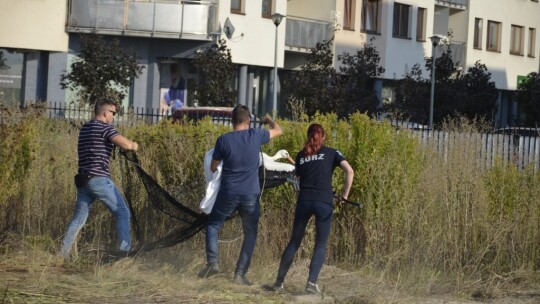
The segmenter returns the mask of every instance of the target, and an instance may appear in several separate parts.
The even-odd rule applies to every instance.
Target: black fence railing
[[[119,111],[115,118],[114,123],[122,125],[132,125],[140,123],[151,124],[164,119],[170,119],[172,116],[170,110],[162,109],[138,107],[130,107],[125,110]],[[43,108],[48,118],[55,119],[64,119],[80,121],[87,121],[93,118],[94,114],[94,109],[90,106],[81,106],[74,104],[58,103],[54,102],[50,102],[43,105]]]
[[[145,124],[152,124],[164,120],[170,120],[177,123],[192,122],[196,122],[209,116],[213,123],[229,126],[232,126],[231,117],[233,108],[227,107],[185,107],[172,113],[170,109],[162,109],[147,107],[131,107],[118,112],[114,120],[114,125],[124,125],[129,126],[142,123]],[[50,102],[37,105],[42,107],[47,117],[51,119],[64,119],[82,122],[88,121],[93,118],[93,107],[89,106],[81,106],[74,104]],[[260,127],[260,120],[252,115],[251,123],[251,127]]]

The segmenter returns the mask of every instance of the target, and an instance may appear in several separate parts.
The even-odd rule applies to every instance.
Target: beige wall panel
[[[0,0],[0,48],[12,48],[42,50],[55,51],[67,51],[68,47],[68,35],[65,30],[67,4],[67,0]]]

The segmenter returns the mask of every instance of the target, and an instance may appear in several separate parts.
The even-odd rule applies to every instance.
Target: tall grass
[[[339,204],[335,208],[335,218],[327,254],[327,263],[351,269],[363,267],[380,273],[381,277],[395,278],[407,274],[411,283],[429,282],[442,276],[451,276],[456,289],[460,289],[470,282],[487,285],[500,283],[500,279],[509,284],[524,277],[533,277],[540,263],[540,176],[529,167],[519,172],[514,166],[498,164],[488,171],[476,166],[474,148],[465,141],[441,156],[429,148],[423,147],[405,131],[396,132],[391,126],[375,122],[361,114],[353,114],[348,121],[339,120],[335,115],[318,115],[310,120],[305,117],[296,122],[280,121],[285,134],[264,146],[265,152],[272,153],[285,148],[293,155],[303,147],[307,126],[313,122],[322,123],[327,133],[327,144],[343,152],[356,172],[350,197],[363,203],[362,209]],[[51,235],[58,245],[73,211],[76,191],[72,181],[77,169],[76,144],[80,122],[42,119],[38,110],[19,111],[15,108],[2,109],[0,130],[0,232],[4,235],[12,233],[28,236]],[[163,123],[120,128],[121,133],[137,141],[140,146],[139,157],[143,166],[170,193],[196,210],[204,190],[202,159],[205,151],[213,146],[215,139],[230,128],[203,121],[196,125]],[[281,252],[289,239],[295,204],[295,194],[290,186],[287,185],[264,191],[259,237],[252,268],[275,271]],[[101,204],[97,204],[80,236],[80,245],[88,247],[112,246],[115,234],[111,216]],[[233,265],[240,247],[238,243],[221,244],[222,265]],[[183,245],[192,251],[191,258],[203,261],[204,237],[202,233]],[[309,226],[304,243],[298,253],[299,257],[310,258],[313,244],[314,228]],[[121,186],[119,158],[112,160],[112,176]],[[344,176],[338,168],[334,180],[334,188],[340,190]],[[157,229],[166,229],[167,223],[146,223]],[[467,133],[472,130],[461,127],[459,131]]]

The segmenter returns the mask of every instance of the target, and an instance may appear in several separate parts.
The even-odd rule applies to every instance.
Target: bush
[[[346,121],[332,114],[324,115],[317,114],[309,121],[304,115],[299,122],[279,121],[285,133],[262,148],[269,154],[285,148],[294,156],[303,146],[308,125],[313,122],[322,123],[327,133],[327,144],[342,151],[356,171],[350,198],[362,202],[363,209],[337,204],[327,255],[327,262],[349,268],[365,265],[393,273],[453,273],[458,281],[464,278],[486,280],[494,274],[510,274],[516,270],[535,272],[539,266],[540,210],[540,176],[531,168],[521,171],[500,164],[486,171],[476,166],[474,149],[466,144],[457,145],[443,157],[422,146],[405,131],[396,132],[390,125],[373,121],[363,114],[355,113]],[[0,189],[0,233],[17,233],[23,235],[49,235],[59,241],[73,212],[75,197],[73,177],[77,169],[76,144],[80,123],[63,120],[49,120],[39,116],[39,111],[17,112],[18,118],[0,123],[0,180],[3,185]],[[217,137],[231,129],[205,119],[196,125],[163,123],[120,128],[120,132],[140,143],[139,158],[144,168],[172,195],[196,210],[204,190],[202,159],[205,151],[213,146]],[[256,268],[277,260],[289,239],[296,196],[289,184],[263,192],[260,236],[253,261]],[[86,247],[113,243],[115,233],[111,216],[100,203],[96,207],[81,235],[81,243]],[[238,243],[222,244],[222,262],[232,265],[237,257]],[[310,258],[315,230],[310,225],[299,256]],[[202,233],[185,244],[201,254],[205,251]],[[120,160],[118,155],[111,161],[113,178],[121,185]],[[334,179],[334,188],[340,190],[344,175],[338,169]],[[167,223],[151,223],[155,227],[167,227]]]

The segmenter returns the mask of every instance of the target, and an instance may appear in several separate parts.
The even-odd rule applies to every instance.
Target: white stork
[[[295,179],[295,170],[294,161],[286,150],[279,150],[275,155],[271,156],[261,152],[259,158],[259,175],[260,187],[265,189],[277,187],[277,186],[281,185],[287,181],[291,181]],[[280,159],[287,159],[291,164],[284,163],[276,161]],[[262,169],[264,164],[264,170]]]
[[[290,172],[294,171],[295,167],[294,166],[295,162],[294,161],[286,150],[283,149],[278,151],[274,156],[270,156],[263,152],[260,153],[259,158],[259,166],[264,165],[265,170],[274,171],[283,171]],[[284,163],[276,161],[280,159],[284,159],[288,160],[291,164]]]
[[[294,161],[286,150],[280,150],[273,156],[269,156],[266,154],[261,152],[259,156],[259,177],[261,189],[263,188],[271,188],[276,187],[284,183],[288,180],[290,181],[294,180],[294,174],[295,166],[290,164],[278,162],[276,161],[279,159],[285,158],[294,165]],[[200,208],[204,213],[209,214],[211,211],[215,202],[220,187],[222,167],[222,161],[218,166],[217,170],[213,173],[210,169],[210,165],[214,147],[205,153],[203,165],[205,174],[206,186],[205,196],[200,203]],[[262,165],[263,161],[265,170],[262,170]]]

